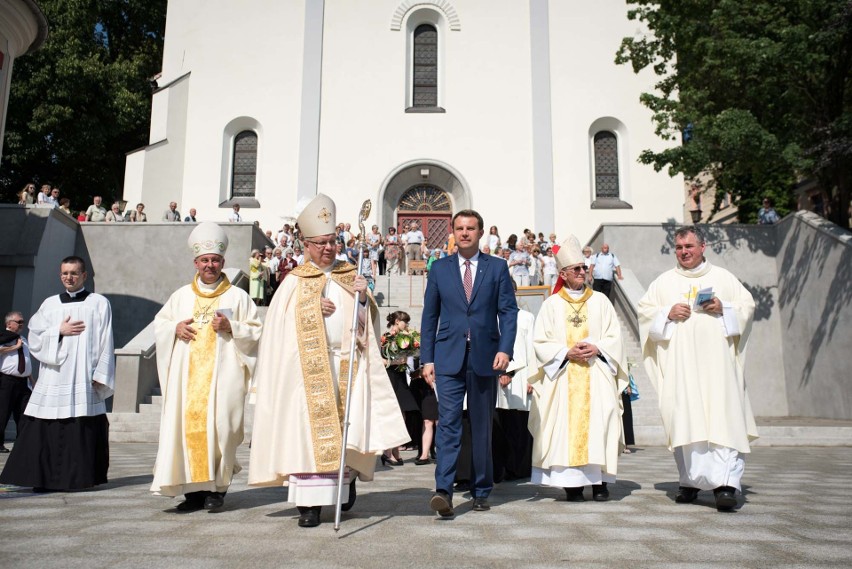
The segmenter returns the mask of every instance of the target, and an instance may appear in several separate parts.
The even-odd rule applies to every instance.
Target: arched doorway
[[[449,224],[453,212],[473,207],[469,186],[460,173],[452,166],[443,162],[429,159],[420,159],[401,164],[389,173],[383,182],[379,194],[380,205],[378,221],[383,231],[393,225],[400,231],[405,220],[415,219],[421,222],[424,234],[431,237],[427,242],[431,248],[442,246],[449,233]]]
[[[405,191],[399,201],[397,212],[397,230],[400,234],[413,222],[417,222],[424,235],[427,246],[430,250],[443,247],[450,232],[450,225],[452,214],[452,207],[448,194],[436,186],[429,184],[418,184]]]

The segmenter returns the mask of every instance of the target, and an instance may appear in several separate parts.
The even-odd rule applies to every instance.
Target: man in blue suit
[[[473,511],[485,511],[491,509],[487,499],[493,485],[493,469],[491,453],[492,419],[496,403],[498,374],[507,369],[512,353],[516,332],[517,305],[507,265],[503,260],[479,253],[479,242],[483,235],[483,220],[478,212],[464,209],[453,216],[453,232],[458,253],[434,262],[430,270],[425,295],[421,331],[421,360],[424,364],[423,377],[437,392],[439,415],[436,443],[437,448],[436,491],[430,501],[430,508],[443,517],[453,517],[452,493],[461,440],[463,403],[466,395],[472,435],[472,481]]]

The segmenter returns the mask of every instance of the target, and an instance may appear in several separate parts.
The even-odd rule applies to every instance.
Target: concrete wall
[[[0,278],[0,311],[4,314],[10,310],[19,310],[27,320],[37,310],[44,298],[63,291],[59,278],[59,266],[62,258],[75,254],[75,240],[79,224],[68,216],[51,208],[34,206],[0,205]]]
[[[706,257],[712,262],[733,272],[753,295],[756,302],[755,318],[747,355],[745,372],[754,413],[759,416],[788,416],[790,411],[785,385],[785,369],[781,346],[781,314],[779,308],[778,274],[776,268],[776,227],[740,225],[701,225],[707,239]],[[661,273],[674,267],[676,263],[674,252],[674,232],[680,226],[672,224],[608,224],[600,227],[589,242],[596,252],[605,241],[624,267],[630,268],[645,289]]]
[[[113,311],[115,342],[116,347],[125,345],[152,320],[155,314],[175,290],[189,283],[195,271],[187,241],[189,235],[196,225],[188,223],[82,223],[77,245],[77,254],[91,262],[92,270],[90,276],[95,290],[110,299]],[[230,241],[225,266],[237,268],[247,273],[250,250],[267,243],[266,238],[255,225],[249,223],[223,224]]]
[[[183,223],[79,223],[59,211],[48,208],[0,205],[0,313],[4,314],[12,309],[21,311],[27,320],[36,311],[45,298],[63,291],[59,276],[59,264],[64,257],[76,254],[88,263],[88,288],[109,298],[113,312],[113,327],[116,347],[122,347],[147,325],[162,305],[175,290],[189,282],[194,272],[192,257],[186,244],[187,239],[195,224]],[[248,261],[251,250],[265,245],[269,242],[256,225],[250,223],[222,224],[230,241],[225,267],[239,269],[248,274]]]
[[[839,419],[852,419],[852,391],[850,385],[852,334],[852,234],[810,212],[801,212],[793,216],[788,216],[777,225],[779,248],[777,260],[781,341],[790,416],[815,416]]]

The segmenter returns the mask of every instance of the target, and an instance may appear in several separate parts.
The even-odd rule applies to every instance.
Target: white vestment
[[[558,294],[551,295],[543,304],[536,319],[534,342],[536,354],[545,375],[540,379],[532,382],[533,390],[529,427],[534,439],[532,483],[563,487],[577,487],[615,481],[618,459],[623,447],[621,392],[627,385],[625,353],[619,324],[613,307],[605,295],[592,291],[584,307],[570,303]],[[564,362],[565,355],[580,340],[596,345],[602,357],[594,357],[587,365]],[[580,319],[585,314],[585,321],[576,327],[569,321],[576,313]],[[571,295],[582,298],[584,291]]]
[[[301,506],[319,506],[334,503],[342,432],[341,426],[350,358],[351,324],[356,299],[350,287],[355,274],[354,267],[345,263],[336,263],[333,270],[322,271],[310,262],[290,272],[277,290],[268,311],[264,335],[261,339],[256,377],[256,406],[248,484],[262,486],[290,486],[289,501]],[[360,323],[357,340],[346,456],[346,465],[355,471],[361,480],[372,480],[378,452],[406,443],[409,438],[396,397],[383,363],[378,344],[378,314],[372,300],[359,309]],[[319,309],[320,294],[335,303],[336,311],[324,318]]]
[[[752,296],[730,272],[706,261],[694,270],[673,269],[664,273],[653,282],[638,306],[641,342],[645,367],[657,393],[669,449],[677,451],[681,485],[704,489],[726,486],[739,487],[739,477],[742,473],[742,460],[737,453],[750,453],[750,443],[758,437],[743,374],[745,352],[755,305]],[[723,306],[723,315],[717,316],[693,307],[697,291],[710,287]],[[681,322],[668,321],[668,314],[673,305],[686,302],[694,310],[689,318]],[[718,469],[719,464],[729,464],[729,469]],[[723,472],[717,476],[710,476],[710,472]]]
[[[506,387],[498,387],[497,402],[497,409],[503,409],[529,411],[531,398],[528,392],[528,383],[541,372],[536,356],[533,342],[535,321],[535,316],[526,310],[520,309],[517,314],[517,332],[513,350],[513,358],[508,367],[506,372],[515,372],[511,382]]]
[[[111,323],[111,308],[109,302],[104,296],[89,292],[83,301],[62,303],[59,295],[47,298],[29,322],[29,339],[30,354],[41,362],[40,372],[24,415],[44,419],[58,419],[106,414],[105,400],[113,394],[115,369],[113,337]],[[60,325],[70,316],[71,321],[83,321],[85,330],[77,336],[60,336]]]
[[[157,365],[163,399],[158,452],[151,491],[162,495],[173,496],[199,491],[227,491],[233,476],[242,469],[236,458],[236,450],[244,438],[243,424],[245,396],[255,367],[257,346],[261,332],[261,325],[255,304],[243,290],[232,286],[213,299],[197,295],[190,284],[175,292],[155,317]],[[192,342],[180,341],[175,334],[178,322],[194,317],[192,325],[198,334]],[[210,322],[216,310],[229,318],[232,333],[218,333],[212,330]],[[199,290],[208,294],[217,287],[198,283]],[[205,333],[210,333],[210,345],[204,343]]]

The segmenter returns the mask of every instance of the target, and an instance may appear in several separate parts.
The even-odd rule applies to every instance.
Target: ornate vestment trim
[[[568,409],[570,438],[569,443],[569,467],[588,465],[588,439],[590,419],[590,367],[588,363],[577,363],[569,360],[565,376],[568,382]],[[558,293],[561,298],[573,304],[581,304],[578,313],[581,321],[579,326],[575,325],[571,311],[566,310],[565,328],[566,332],[566,345],[571,347],[588,337],[588,308],[586,302],[591,296],[593,292],[591,288],[586,287],[584,294],[577,298],[572,298],[563,288]]]
[[[208,414],[211,388],[216,360],[217,333],[212,327],[211,322],[220,302],[220,298],[231,286],[227,276],[222,275],[222,280],[215,290],[209,292],[201,290],[197,285],[197,278],[192,278],[191,287],[196,296],[193,311],[193,326],[196,331],[196,336],[189,344],[190,355],[186,388],[186,406],[184,410],[184,433],[191,483],[214,480],[215,474],[211,472],[208,439]]]

